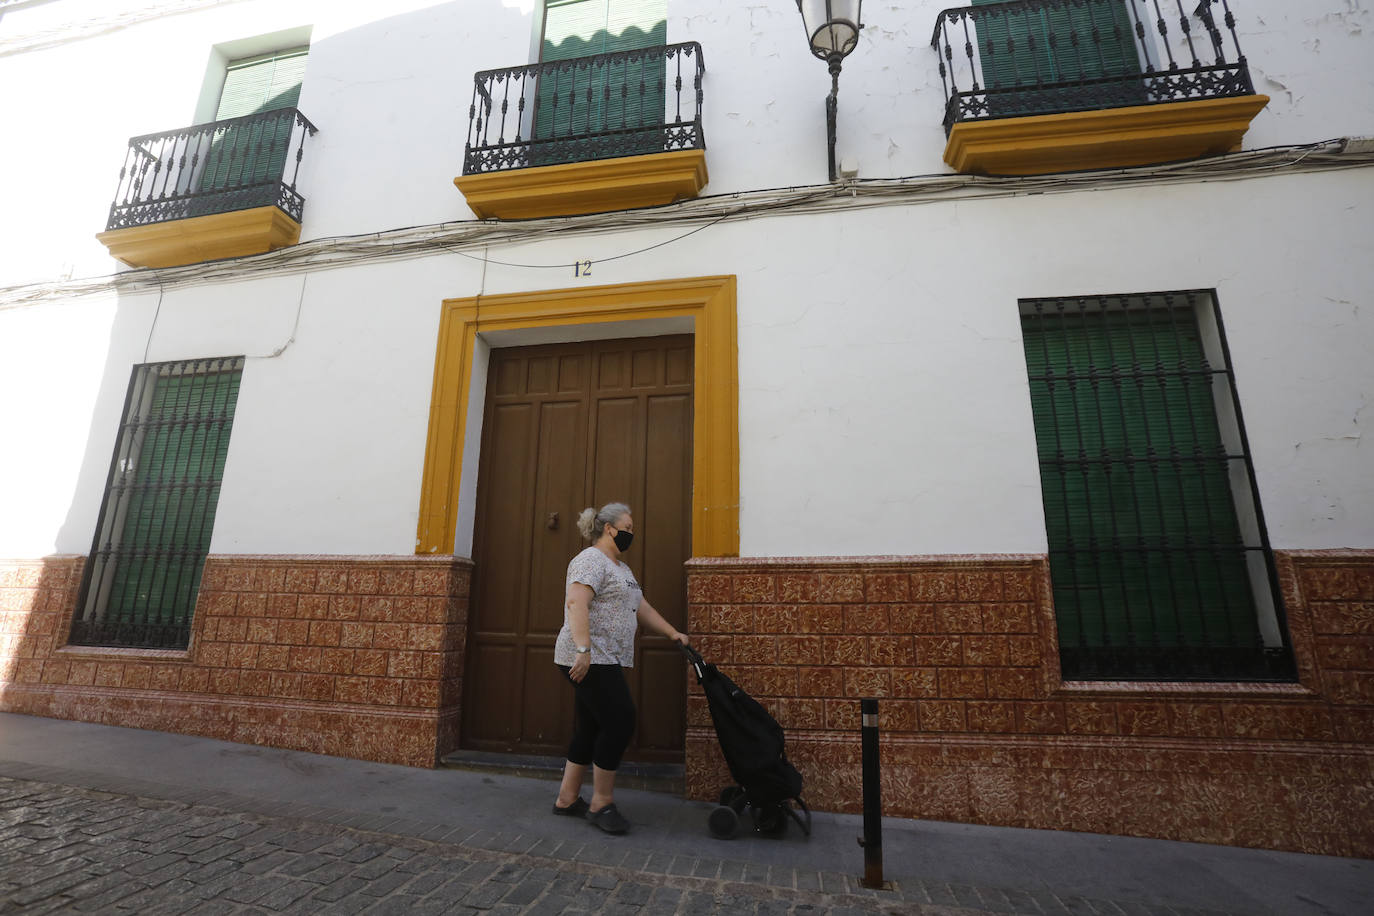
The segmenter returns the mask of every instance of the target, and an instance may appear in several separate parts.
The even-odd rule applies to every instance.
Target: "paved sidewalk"
[[[810,840],[794,828],[782,839],[711,840],[704,825],[710,806],[656,793],[624,791],[616,795],[635,827],[627,837],[607,837],[586,824],[548,814],[555,786],[538,780],[446,770],[419,770],[160,733],[0,714],[0,912],[496,913],[878,913],[1361,914],[1374,896],[1374,862],[1104,836],[884,819],[884,853],[891,891],[870,891],[859,886],[861,817],[818,813]]]

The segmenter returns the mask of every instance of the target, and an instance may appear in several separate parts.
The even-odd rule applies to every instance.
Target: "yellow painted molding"
[[[957,172],[974,174],[1025,175],[1164,163],[1236,150],[1253,119],[1270,100],[1262,94],[1232,98],[1198,100],[1038,116],[955,123],[950,132],[944,158]]]
[[[454,551],[464,443],[475,342],[479,332],[690,316],[694,322],[692,556],[737,556],[739,551],[739,452],[737,312],[735,276],[718,276],[480,297],[480,314],[476,297],[443,301],[422,482],[416,553],[448,554]]]
[[[106,231],[96,236],[115,258],[133,267],[171,267],[212,260],[258,254],[298,243],[301,225],[274,205]]]
[[[480,218],[535,218],[590,213],[667,204],[680,199],[696,197],[708,181],[704,150],[677,151],[493,172],[454,178],[454,183],[463,194],[469,207]]]

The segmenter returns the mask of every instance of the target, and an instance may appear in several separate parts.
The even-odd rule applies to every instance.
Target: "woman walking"
[[[634,728],[636,710],[621,668],[632,667],[637,624],[686,646],[690,642],[649,604],[629,567],[620,559],[634,539],[634,526],[629,507],[622,503],[609,503],[598,511],[588,507],[580,515],[576,523],[582,536],[593,543],[574,557],[566,570],[565,620],[555,643],[554,660],[575,689],[575,721],[559,794],[553,810],[556,815],[585,817],[605,832],[615,834],[625,833],[631,825],[615,806],[613,792],[615,775]],[[579,794],[589,764],[593,771],[593,791],[590,805]]]

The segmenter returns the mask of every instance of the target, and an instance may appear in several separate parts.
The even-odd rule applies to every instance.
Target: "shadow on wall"
[[[0,710],[185,733],[428,767],[457,745],[470,561],[452,557],[211,557],[203,567],[187,637],[165,649],[69,645],[88,562],[86,555],[65,554],[0,562]],[[295,280],[275,304],[252,298],[248,308],[276,307],[283,318],[269,328],[211,313],[189,290],[225,292],[228,288],[178,284],[177,269],[123,273],[82,463],[57,540],[59,550],[87,550],[92,542],[108,481],[135,470],[138,450],[155,448],[147,431],[121,459],[115,452],[127,401],[146,413],[156,395],[157,381],[131,395],[131,374],[137,365],[246,356],[238,418],[266,401],[307,418],[316,406],[284,381],[283,367],[302,357],[300,344],[279,351],[278,327],[311,303],[295,295]],[[441,175],[392,162],[386,178],[401,201],[439,198],[450,219],[466,213],[450,179],[461,170],[461,126],[475,65],[488,63],[445,53],[444,34],[466,39],[460,4],[452,3],[382,20],[317,41],[310,47],[312,61],[375,61],[378,46],[410,43],[409,64],[423,48],[453,94],[424,126],[391,125],[411,138],[431,134],[435,117],[453,122],[454,144],[440,144]],[[313,211],[346,206],[356,181],[376,180],[350,144],[396,117],[391,109],[364,114],[378,99],[367,79],[344,91],[311,83],[308,68],[300,106],[321,130],[309,172],[303,172],[306,230]],[[112,515],[107,532],[157,526],[159,536],[185,543],[196,512],[212,520],[214,506],[184,509],[175,499],[143,501]],[[339,400],[379,382],[367,364],[338,360],[332,388]],[[181,437],[200,462],[180,462],[181,483],[215,465],[215,450],[198,432]],[[529,31],[529,16],[504,8],[512,34]],[[379,325],[334,330],[371,341]],[[220,456],[232,478],[236,445],[231,437]],[[180,402],[168,407],[169,423],[186,407]],[[167,570],[151,569],[148,580],[166,579]],[[156,290],[132,278],[158,277]],[[180,489],[203,497],[206,486]],[[417,468],[413,498],[418,503],[420,482]],[[404,86],[405,74],[394,75],[393,86]],[[367,437],[366,423],[350,434]]]

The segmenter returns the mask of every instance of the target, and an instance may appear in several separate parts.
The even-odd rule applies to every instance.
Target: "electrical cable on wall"
[[[490,263],[512,268],[533,269],[566,269],[573,265],[566,262],[543,264],[526,264],[490,259],[487,255],[490,246],[483,245],[483,254],[480,258],[459,250],[444,246],[448,251],[473,260],[479,260],[483,263],[482,285],[485,289],[486,265]],[[726,214],[676,237],[631,251],[615,255],[597,258],[598,264],[627,258],[666,246],[710,227],[727,218],[730,214]]]
[[[480,333],[481,327],[481,304],[482,298],[485,293],[488,261],[488,246],[484,246],[482,258],[482,271],[479,284],[479,290],[475,298],[474,307],[474,321],[475,329]],[[465,257],[472,257],[461,252],[454,253],[464,254]]]
[[[857,180],[845,183],[730,192],[654,207],[578,216],[519,220],[472,220],[310,240],[263,255],[199,263],[177,268],[131,270],[112,275],[0,289],[0,309],[28,306],[54,298],[71,298],[113,291],[135,292],[165,283],[168,289],[254,277],[297,274],[333,267],[428,257],[443,250],[475,258],[462,250],[509,244],[526,244],[574,235],[581,238],[664,226],[664,222],[702,224],[670,240],[597,259],[601,261],[620,259],[672,244],[712,225],[767,216],[838,212],[896,205],[910,206],[954,200],[968,201],[1204,182],[1236,181],[1283,172],[1333,171],[1374,166],[1374,155],[1342,138],[1318,143],[1267,148],[1172,164],[1041,176],[999,177],[947,174]],[[525,264],[487,259],[491,263],[514,268],[543,270],[572,264]]]
[[[298,300],[298,305],[292,330],[287,340],[280,346],[265,356],[250,356],[246,359],[263,360],[273,359],[280,356],[295,342],[303,307],[304,296],[308,275],[303,275]]]
[[[155,270],[153,276],[158,282],[158,288],[159,292],[154,314],[150,324],[149,331],[145,343],[145,349],[142,362],[147,363],[150,351],[151,344],[157,324],[165,292],[161,280]]]
[[[304,296],[308,275],[303,275],[298,299],[298,303],[292,330],[287,340],[280,346],[265,356],[249,356],[245,359],[262,360],[272,359],[278,357],[283,353],[295,342],[303,307]],[[145,349],[142,362],[147,363],[149,355],[151,344],[158,321],[163,300],[163,289],[159,281],[159,295],[145,345]]]

